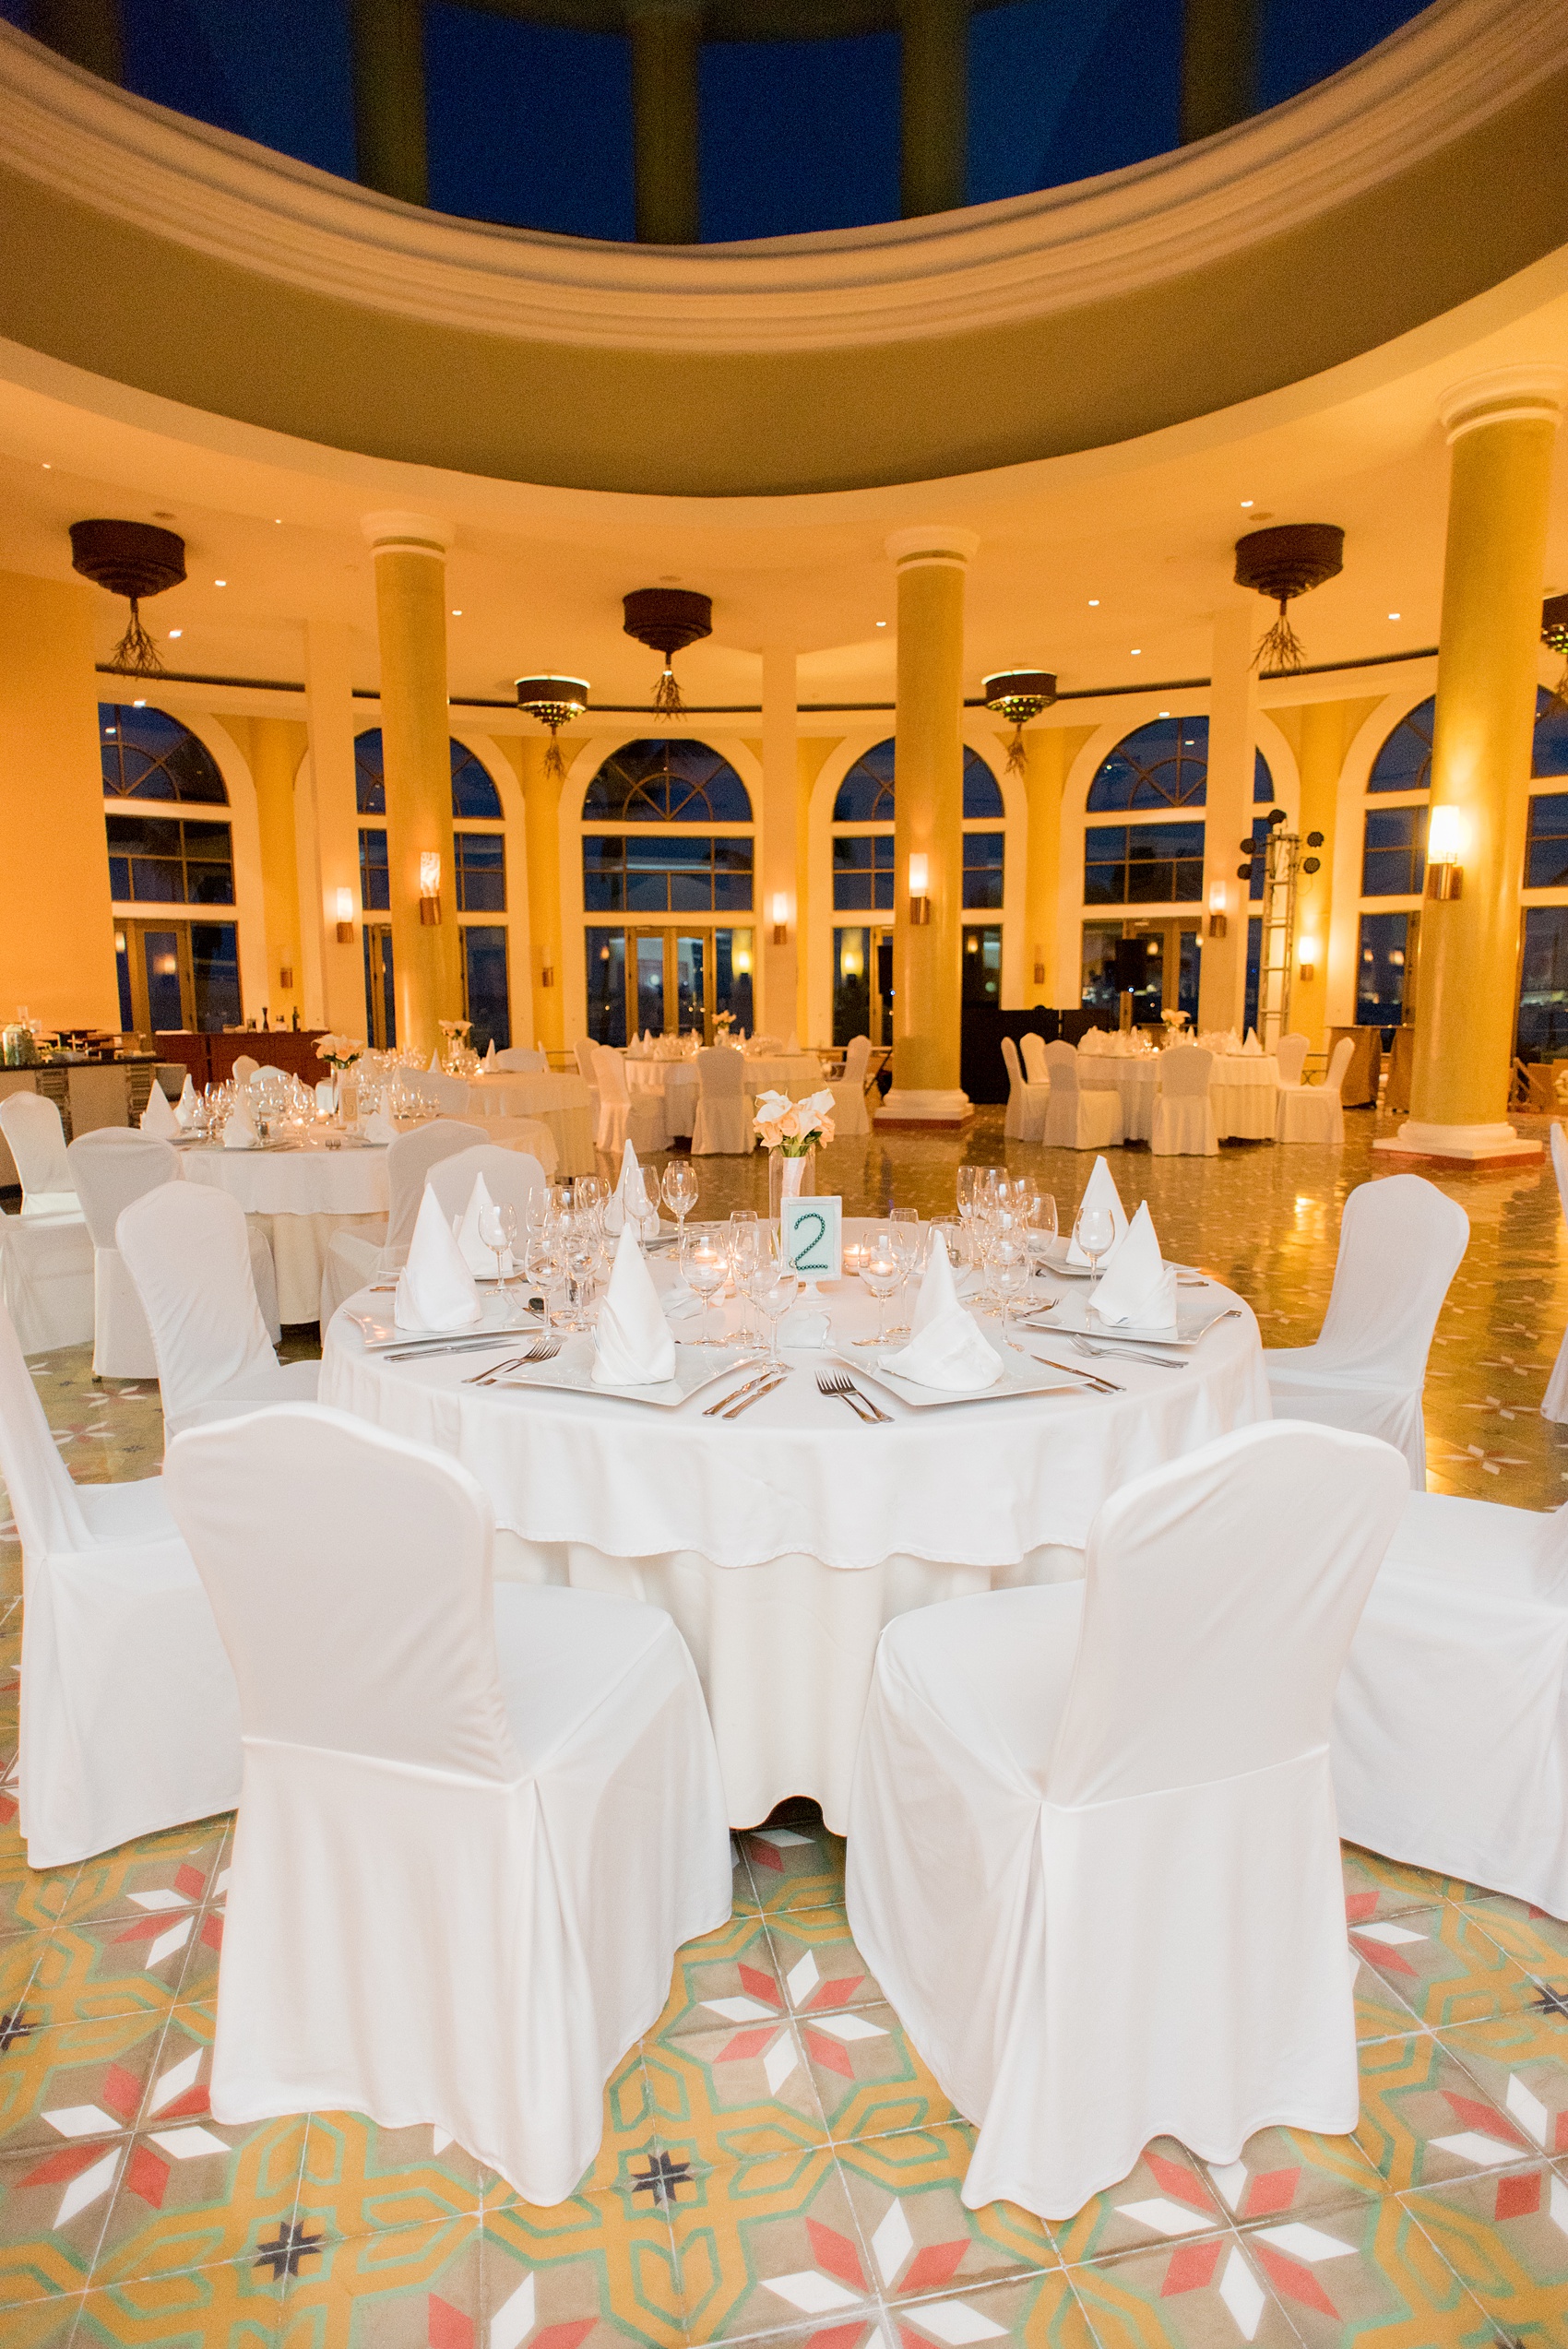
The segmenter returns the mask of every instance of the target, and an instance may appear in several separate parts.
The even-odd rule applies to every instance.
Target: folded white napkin
[[[187,1073],[174,1112],[177,1122],[183,1128],[188,1127],[196,1117],[198,1107],[198,1098],[191,1075]]]
[[[493,1072],[495,1066],[496,1057],[494,1039],[493,1036],[489,1043],[482,1065],[486,1072]]]
[[[1261,1056],[1262,1048],[1254,1029],[1249,1028],[1244,1043],[1241,1048],[1243,1054],[1250,1056]]]
[[[926,1267],[911,1321],[912,1335],[909,1345],[884,1361],[883,1368],[924,1387],[957,1393],[977,1392],[994,1384],[1004,1366],[970,1315],[958,1301],[944,1242],[940,1232],[932,1234]]]
[[[596,1351],[591,1371],[593,1382],[609,1386],[637,1386],[667,1382],[675,1374],[675,1343],[666,1324],[657,1291],[632,1228],[623,1230],[596,1329]]]
[[[427,1073],[441,1073],[441,1066],[438,1049],[434,1049],[428,1066]]]
[[[1102,1156],[1098,1156],[1080,1204],[1080,1216],[1086,1209],[1105,1208],[1111,1212],[1114,1228],[1114,1236],[1111,1248],[1100,1260],[1101,1270],[1108,1266],[1124,1240],[1128,1227],[1128,1220],[1107,1161]],[[1086,1266],[1090,1260],[1073,1239],[1066,1251],[1066,1261],[1075,1265]]]
[[[252,1149],[259,1146],[259,1138],[247,1100],[243,1094],[237,1100],[225,1123],[222,1139],[224,1147]]]
[[[374,1144],[388,1145],[398,1138],[396,1126],[385,1109],[376,1109],[365,1121],[362,1130],[363,1138]]]
[[[622,1232],[625,1223],[624,1194],[628,1175],[638,1172],[638,1161],[629,1135],[624,1143],[621,1170],[614,1189],[605,1205],[603,1223],[605,1231],[613,1236]]]
[[[497,1268],[495,1252],[481,1237],[481,1215],[494,1204],[481,1172],[477,1175],[457,1234],[458,1248],[470,1273],[494,1279]],[[510,1248],[503,1252],[501,1270],[509,1275],[514,1269]]]
[[[423,1192],[407,1261],[399,1276],[395,1299],[396,1326],[410,1331],[442,1331],[472,1325],[482,1318],[482,1308],[470,1273],[434,1192],[427,1187]]]
[[[1081,1055],[1099,1056],[1105,1051],[1108,1040],[1103,1032],[1096,1028],[1090,1028],[1080,1039],[1077,1049]]]
[[[1177,1332],[1177,1289],[1175,1270],[1165,1266],[1146,1202],[1141,1204],[1111,1268],[1097,1287],[1092,1301],[1094,1313],[1107,1323],[1128,1324],[1142,1329]]]
[[[171,1137],[182,1132],[181,1124],[161,1086],[155,1079],[139,1121],[140,1130],[161,1138]]]

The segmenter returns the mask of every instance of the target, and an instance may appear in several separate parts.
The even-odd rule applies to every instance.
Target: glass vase
[[[815,1195],[815,1144],[798,1155],[788,1155],[778,1146],[769,1151],[769,1195],[768,1216],[774,1248],[777,1254],[781,1198]]]

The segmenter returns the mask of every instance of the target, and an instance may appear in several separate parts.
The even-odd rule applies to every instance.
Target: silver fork
[[[1071,1333],[1066,1333],[1075,1350],[1093,1358],[1118,1361],[1130,1358],[1173,1370],[1184,1370],[1189,1365],[1183,1360],[1172,1360],[1168,1358],[1119,1346],[1113,1347],[1097,1347],[1087,1344]]]
[[[824,1396],[844,1401],[857,1417],[868,1424],[892,1424],[892,1417],[883,1411],[842,1373],[817,1372],[816,1379],[817,1389]]]
[[[524,1354],[492,1366],[486,1370],[469,1377],[464,1383],[488,1384],[503,1374],[528,1364],[552,1360],[562,1349],[564,1341],[557,1336],[541,1337]]]

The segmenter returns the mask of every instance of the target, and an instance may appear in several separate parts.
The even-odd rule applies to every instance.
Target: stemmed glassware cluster
[[[609,1187],[599,1176],[580,1176],[573,1180],[545,1185],[530,1192],[525,1211],[524,1265],[529,1279],[543,1292],[547,1323],[566,1332],[590,1331],[597,1319],[597,1290],[610,1270],[613,1246],[603,1227]],[[482,1216],[481,1237],[494,1245],[486,1236]]]

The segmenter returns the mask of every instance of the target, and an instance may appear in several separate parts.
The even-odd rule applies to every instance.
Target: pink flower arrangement
[[[796,1102],[780,1091],[770,1091],[758,1097],[753,1122],[766,1148],[780,1149],[785,1157],[802,1157],[815,1145],[830,1143],[834,1137],[832,1112],[836,1105],[831,1092],[825,1089]]]

